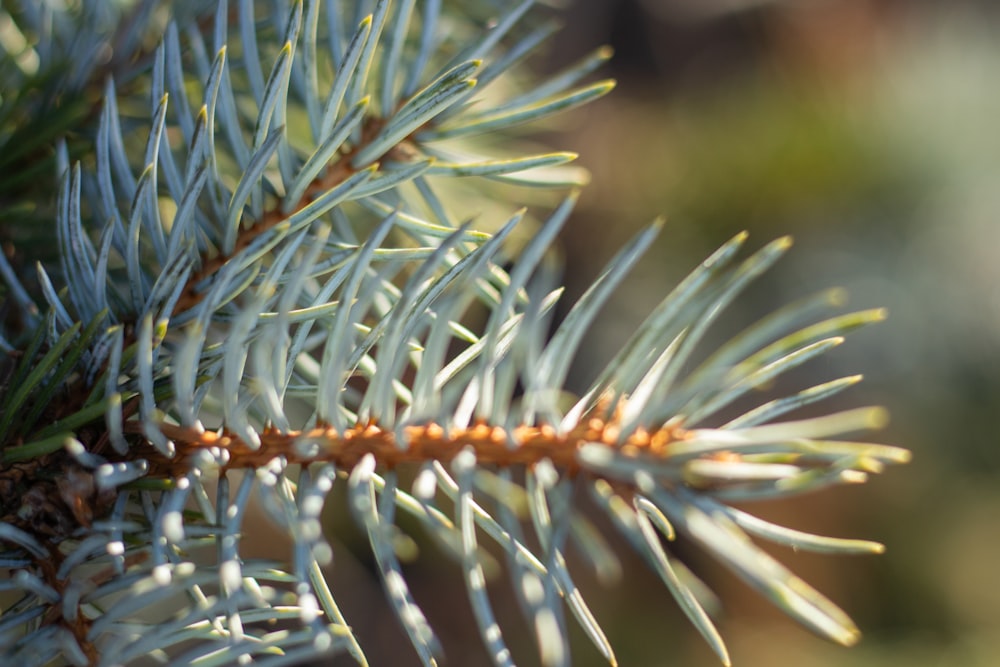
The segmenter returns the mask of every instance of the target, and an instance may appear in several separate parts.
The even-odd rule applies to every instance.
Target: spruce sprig
[[[294,663],[337,651],[368,663],[323,573],[334,559],[319,516],[333,485],[344,485],[350,513],[366,533],[391,605],[423,664],[437,664],[442,646],[409,590],[394,546],[399,512],[412,516],[454,557],[488,652],[497,665],[513,664],[487,594],[478,548],[485,538],[499,545],[545,665],[569,665],[567,626],[571,617],[611,665],[615,654],[566,566],[569,549],[611,574],[616,562],[578,503],[584,493],[654,570],[725,665],[729,657],[703,601],[703,586],[668,551],[676,531],[685,534],[797,620],[829,639],[852,645],[859,632],[843,612],[753,544],[751,536],[798,548],[841,553],[879,553],[878,543],[817,536],[768,523],[728,504],[740,500],[785,497],[863,478],[909,456],[900,448],[840,439],[884,423],[883,411],[871,407],[791,422],[773,420],[854,385],[859,376],[838,379],[761,404],[735,418],[721,416],[752,389],[842,343],[844,332],[883,318],[880,310],[817,319],[840,304],[840,292],[827,292],[763,319],[696,365],[706,331],[722,310],[789,248],[786,238],[747,254],[744,233],[724,245],[660,302],[585,393],[569,401],[564,386],[587,329],[663,226],[654,222],[618,253],[556,327],[553,312],[561,294],[549,251],[574,208],[575,192],[565,197],[518,250],[509,241],[527,213],[515,211],[498,230],[458,223],[447,180],[474,177],[485,200],[491,180],[562,189],[579,182],[570,153],[495,154],[483,136],[572,108],[609,92],[613,82],[582,83],[611,54],[604,49],[532,89],[511,92],[504,75],[551,34],[546,10],[531,3],[245,1],[219,3],[211,17],[179,17],[165,26],[159,47],[145,50],[157,2],[138,2],[128,29],[82,36],[45,27],[81,20],[72,10],[41,17],[28,10],[8,15],[48,67],[53,53],[76,53],[85,83],[109,33],[134,54],[124,90],[115,76],[103,84],[102,108],[73,130],[93,142],[83,160],[73,162],[65,140],[55,144],[59,176],[53,230],[59,259],[38,265],[35,279],[0,253],[10,309],[1,341],[8,356],[0,375],[0,558],[6,571],[0,650],[11,664],[121,665],[148,657],[177,664]],[[284,562],[255,561],[240,554],[252,494],[291,538],[292,552]],[[87,0],[80,16],[107,16],[117,4]],[[4,137],[23,130],[13,114]]]

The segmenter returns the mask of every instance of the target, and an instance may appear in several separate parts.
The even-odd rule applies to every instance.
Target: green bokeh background
[[[784,233],[794,235],[797,247],[739,305],[732,318],[716,328],[730,332],[784,302],[835,284],[848,288],[852,307],[886,306],[889,321],[850,337],[845,345],[809,371],[818,380],[863,372],[867,382],[838,400],[845,406],[878,403],[891,409],[893,424],[877,437],[913,449],[914,462],[860,486],[752,509],[801,529],[884,541],[889,551],[881,557],[816,557],[779,549],[773,553],[851,613],[866,634],[859,647],[836,647],[803,631],[695,551],[688,562],[714,586],[726,606],[719,624],[737,667],[1000,665],[1000,449],[995,422],[1000,413],[1000,8],[993,2],[909,2],[882,0],[826,0],[783,2],[703,0],[577,0],[553,57],[557,63],[604,41],[618,52],[609,69],[620,85],[613,95],[574,115],[552,142],[577,150],[594,176],[565,240],[571,293],[577,294],[616,248],[640,226],[661,213],[669,219],[663,235],[598,327],[588,352],[597,364],[620,343],[654,302],[719,243],[745,228],[756,247]],[[623,665],[713,666],[717,661],[671,605],[668,594],[634,568],[608,599],[593,602],[608,625]],[[600,664],[598,658],[581,651],[575,664]],[[584,382],[591,369],[580,366],[578,379]]]

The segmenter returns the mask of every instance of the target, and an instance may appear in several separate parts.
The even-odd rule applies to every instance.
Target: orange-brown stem
[[[261,467],[276,457],[283,457],[291,463],[306,464],[323,461],[349,470],[368,454],[372,455],[380,468],[393,468],[403,464],[433,461],[449,461],[466,447],[472,447],[480,464],[504,467],[535,464],[547,458],[559,468],[572,472],[577,470],[576,451],[586,443],[600,443],[632,453],[644,451],[659,455],[671,443],[683,437],[683,431],[670,426],[653,432],[639,429],[619,445],[617,424],[598,417],[591,417],[569,432],[561,435],[551,426],[517,426],[511,434],[501,427],[478,423],[467,428],[446,430],[435,423],[405,427],[405,446],[401,446],[392,429],[384,429],[374,423],[357,425],[341,433],[331,428],[318,427],[308,431],[289,431],[266,430],[260,434],[260,446],[255,448],[231,432],[203,432],[193,428],[169,424],[160,424],[161,431],[176,444],[179,453],[172,459],[150,456],[151,475],[179,476],[187,473],[187,458],[200,449],[222,447],[229,452],[228,469]],[[143,429],[138,422],[127,422],[126,431],[138,433]],[[309,451],[295,445],[305,440],[319,446]]]

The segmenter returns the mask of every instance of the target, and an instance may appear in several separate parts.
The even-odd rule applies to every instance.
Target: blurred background
[[[788,503],[754,506],[753,511],[800,529],[883,541],[885,556],[853,558],[807,555],[776,548],[772,553],[852,614],[866,636],[850,650],[817,639],[774,611],[765,601],[695,551],[683,555],[716,590],[725,605],[720,627],[737,667],[1000,665],[1000,444],[995,423],[1000,414],[1000,51],[1000,2],[964,0],[574,0],[552,58],[554,67],[571,61],[599,43],[611,44],[616,52],[608,73],[620,82],[613,95],[565,117],[566,128],[553,145],[576,149],[593,175],[572,228],[564,235],[571,294],[579,294],[617,247],[658,214],[669,220],[655,250],[644,260],[594,333],[588,352],[598,368],[668,290],[717,246],[743,228],[751,232],[751,248],[791,233],[797,246],[740,302],[732,318],[716,328],[721,337],[795,298],[835,285],[848,288],[851,308],[887,307],[889,321],[858,333],[825,361],[809,366],[816,382],[863,371],[867,381],[839,398],[836,408],[875,403],[891,409],[893,424],[875,437],[913,449],[914,461],[858,487],[842,488]],[[636,566],[613,592],[591,602],[608,629],[623,666],[718,664],[655,579]],[[580,647],[575,665],[602,664],[592,649]],[[594,369],[580,366],[577,380],[586,381]]]

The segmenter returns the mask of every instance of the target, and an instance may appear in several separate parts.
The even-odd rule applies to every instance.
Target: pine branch
[[[14,600],[0,615],[0,651],[11,664],[125,664],[149,657],[178,664],[294,663],[340,651],[368,663],[324,576],[333,556],[319,516],[333,485],[345,486],[352,515],[367,534],[390,603],[424,665],[438,664],[442,647],[408,588],[394,546],[397,510],[413,516],[455,557],[482,638],[496,665],[513,664],[485,589],[478,542],[486,536],[506,553],[511,577],[545,665],[570,665],[566,611],[611,665],[615,654],[567,568],[565,553],[574,547],[607,574],[616,568],[613,556],[574,501],[584,491],[656,573],[725,665],[729,655],[703,602],[705,588],[667,551],[676,528],[806,626],[843,645],[857,642],[858,630],[843,612],[753,544],[751,536],[802,549],[846,553],[879,553],[878,543],[822,537],[774,525],[728,505],[740,500],[786,497],[863,479],[909,457],[897,447],[839,439],[885,422],[880,408],[866,408],[798,421],[774,420],[856,384],[859,375],[835,380],[763,403],[734,418],[721,416],[749,391],[841,344],[845,333],[885,317],[880,309],[818,319],[843,300],[836,290],[787,307],[739,334],[701,362],[704,335],[721,311],[790,247],[782,238],[746,256],[744,233],[731,240],[667,295],[582,396],[569,399],[563,385],[590,325],[663,226],[655,222],[618,253],[557,327],[551,320],[561,294],[549,252],[576,202],[570,193],[515,251],[509,237],[527,224],[520,210],[497,230],[458,224],[448,179],[473,177],[483,202],[495,197],[490,181],[560,189],[582,184],[571,153],[497,154],[482,136],[562,112],[610,92],[613,82],[582,83],[611,53],[602,49],[533,89],[512,91],[504,76],[552,33],[547,11],[532,4],[293,1],[219,3],[212,18],[177,17],[153,52],[140,39],[152,29],[139,19],[118,34],[123,49],[145,63],[126,90],[109,78],[98,117],[74,119],[93,140],[93,156],[73,164],[64,144],[54,150],[61,170],[54,214],[58,259],[37,265],[37,282],[0,253],[0,269],[18,321],[1,332],[7,361],[0,369],[0,556]],[[240,547],[251,493],[292,539],[292,554],[283,564],[244,559]],[[132,17],[151,17],[154,3],[139,3]],[[106,3],[90,0],[84,8],[100,15]],[[415,476],[411,490],[401,488],[402,471]],[[79,72],[101,71],[85,59]]]

